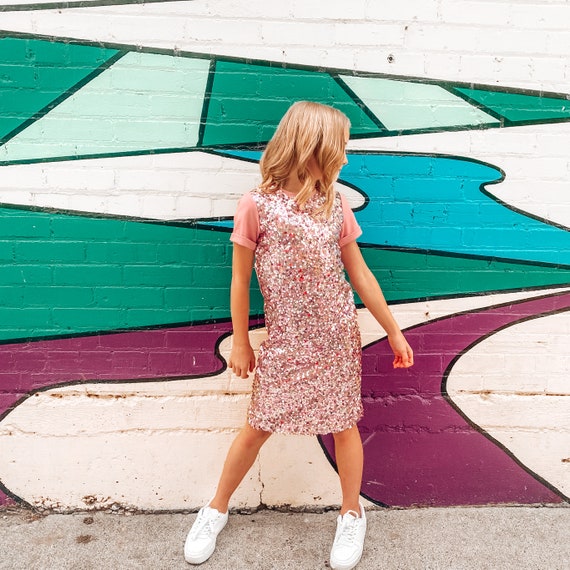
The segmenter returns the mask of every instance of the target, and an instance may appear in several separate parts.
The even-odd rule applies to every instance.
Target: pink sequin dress
[[[255,268],[263,297],[268,337],[260,348],[253,384],[252,398],[248,413],[248,422],[255,428],[272,432],[312,435],[338,432],[353,426],[362,417],[361,386],[361,341],[352,289],[346,279],[340,253],[341,246],[361,234],[353,214],[343,197],[337,192],[331,218],[316,217],[312,215],[324,198],[316,193],[301,211],[293,197],[281,190],[269,193],[254,190],[242,198],[236,214],[232,241],[255,250]]]

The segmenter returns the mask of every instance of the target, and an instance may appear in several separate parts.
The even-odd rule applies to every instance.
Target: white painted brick
[[[290,45],[315,46],[327,46],[331,44],[334,38],[334,28],[330,26],[325,26],[320,23],[306,22],[296,23],[295,21],[287,22],[270,21],[262,23],[262,40],[267,41],[272,44]]]
[[[354,67],[358,70],[376,72],[397,75],[408,75],[414,77],[425,77],[425,62],[427,58],[426,54],[420,51],[414,51],[392,48],[384,48],[380,50],[364,50],[360,51],[355,54]],[[392,56],[393,62],[388,61],[388,56]]]
[[[114,177],[112,171],[98,170],[91,170],[68,168],[63,169],[52,169],[46,170],[46,177],[45,186],[52,188],[71,189],[76,191],[87,190],[107,190],[111,191],[114,186]]]
[[[349,43],[355,46],[355,50],[359,49],[359,46],[373,47],[375,49],[382,47],[399,46],[403,45],[405,32],[404,29],[404,24],[384,24],[380,22],[368,24],[366,27],[361,23],[342,22],[334,25],[334,40],[336,44],[345,45]]]
[[[438,13],[440,22],[447,24],[464,24],[474,27],[478,26],[485,27],[504,27],[509,26],[511,18],[511,12],[513,8],[512,3],[494,3],[464,0],[441,0]]]
[[[357,20],[364,19],[366,15],[365,4],[363,1],[353,2],[349,7],[344,0],[327,0],[325,7],[322,1],[316,0],[291,0],[283,3],[291,6],[291,14],[294,19],[312,19],[322,21],[325,13],[327,22],[338,20]]]
[[[154,170],[150,169],[146,170],[125,169],[116,172],[116,179],[115,188],[119,190],[136,190],[142,192],[146,190],[152,190],[161,192],[180,192],[184,187],[186,177],[184,172],[178,171],[168,171]]]
[[[568,26],[564,32],[545,34],[547,42],[547,47],[546,52],[551,55],[559,55],[567,57],[570,52],[570,32],[566,31],[568,28]],[[568,9],[570,13],[570,6]]]
[[[251,0],[245,3],[240,0],[205,0],[207,1],[195,2],[166,3],[166,6],[154,6],[150,4],[146,6],[149,11],[158,10],[161,12],[166,8],[166,13],[170,10],[176,13],[183,10],[187,17],[204,16],[229,19],[230,21],[236,18],[268,19],[289,18],[294,15],[293,7],[291,2],[285,2],[261,0]]]
[[[513,29],[503,29],[461,26],[455,26],[424,24],[417,24],[409,28],[406,39],[406,45],[414,50],[429,47],[429,51],[452,50],[465,53],[471,52],[496,54],[547,53],[547,35],[538,31],[520,31]]]
[[[184,33],[179,36],[198,41],[240,43],[259,43],[261,39],[262,24],[258,21],[252,20],[247,20],[239,18],[236,20],[186,18],[184,21]]]
[[[535,81],[548,82],[553,77],[563,77],[564,75],[566,64],[566,58],[564,57],[555,58],[543,57],[533,57],[533,66],[532,77]]]
[[[147,217],[151,219],[155,218],[157,209],[168,213],[170,218],[177,218],[177,198],[175,195],[169,196],[158,196],[141,194],[139,197],[140,202],[139,213],[142,217]],[[130,196],[121,197],[121,200],[125,200],[128,202]]]
[[[356,69],[355,60],[359,52],[353,52],[342,46],[331,45],[324,50],[298,46],[285,45],[280,48],[275,49],[276,60],[294,64],[313,65],[319,67],[326,67],[334,69],[342,69],[351,70]]]
[[[211,198],[179,195],[175,197],[174,214],[174,219],[191,218],[200,218],[212,215],[212,205]]]
[[[511,2],[510,11],[510,24],[520,29],[539,27],[549,35],[558,31],[567,31],[570,26],[570,6],[567,2],[556,4],[550,4],[543,2],[537,2],[533,4],[529,4],[518,2]]]
[[[406,22],[415,21],[423,21],[432,22],[439,20],[438,9],[439,1],[430,0],[414,2],[395,0],[366,0],[366,19],[384,21],[402,21]]]

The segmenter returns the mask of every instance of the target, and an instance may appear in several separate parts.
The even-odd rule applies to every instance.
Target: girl
[[[364,510],[359,501],[363,467],[363,450],[360,435],[356,425],[362,414],[360,387],[361,375],[361,342],[352,290],[345,277],[344,270],[364,304],[385,330],[395,357],[392,365],[397,369],[413,365],[413,353],[391,314],[378,283],[366,264],[355,241],[361,231],[347,202],[332,186],[346,161],[345,148],[349,138],[349,120],[343,113],[331,107],[311,102],[298,102],[288,109],[260,161],[262,184],[240,199],[230,240],[234,243],[231,290],[231,314],[234,334],[229,364],[234,373],[244,379],[255,369],[252,396],[246,423],[235,439],[228,453],[215,495],[208,505],[201,509],[185,542],[185,558],[191,564],[201,564],[214,552],[217,535],[227,523],[229,499],[252,465],[263,443],[275,432],[313,435],[332,433],[342,494],[342,504],[330,557],[330,568],[348,570],[357,564],[362,554],[366,523]],[[248,335],[250,281],[254,263],[263,298],[268,337],[259,350],[257,366]]]

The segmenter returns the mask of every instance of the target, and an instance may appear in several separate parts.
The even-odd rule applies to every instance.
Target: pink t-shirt
[[[259,218],[257,208],[250,191],[240,198],[234,219],[234,228],[230,238],[231,241],[246,247],[252,250],[256,250],[260,229]],[[348,243],[357,239],[363,233],[357,222],[353,212],[343,194],[340,194],[342,207],[343,220],[339,242],[341,248]]]

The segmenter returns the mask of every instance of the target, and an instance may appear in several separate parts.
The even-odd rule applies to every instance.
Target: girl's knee
[[[335,441],[341,441],[353,438],[357,436],[357,434],[360,439],[360,436],[357,425],[355,425],[350,428],[332,434]]]
[[[242,430],[242,435],[246,443],[250,445],[260,445],[264,443],[270,436],[272,433],[254,428],[248,423],[247,423]]]

